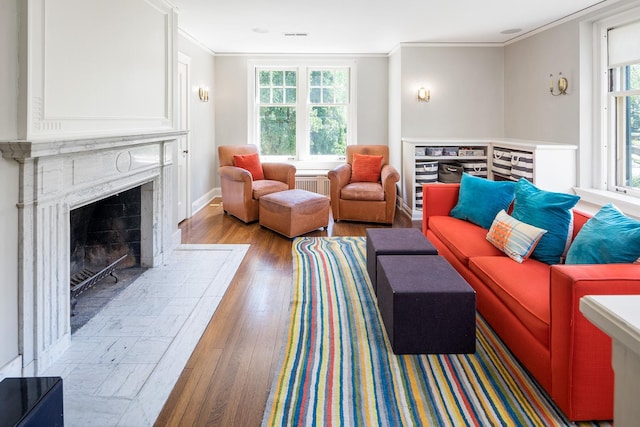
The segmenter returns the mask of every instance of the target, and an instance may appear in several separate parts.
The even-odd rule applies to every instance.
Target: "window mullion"
[[[309,158],[309,141],[308,134],[309,130],[307,105],[308,107],[308,71],[306,67],[298,67],[298,73],[299,77],[298,82],[297,115],[297,122],[298,132],[296,136],[298,159],[305,160]]]

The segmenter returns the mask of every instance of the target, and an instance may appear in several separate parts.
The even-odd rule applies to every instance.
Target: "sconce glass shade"
[[[208,102],[209,98],[209,92],[208,88],[201,86],[198,91],[199,99],[204,102]]]
[[[567,78],[563,76],[560,71],[557,83],[557,94],[554,90],[554,81],[553,74],[550,74],[550,92],[552,96],[566,95],[568,87],[568,82]]]
[[[417,98],[419,102],[429,102],[430,100],[430,90],[427,89],[423,87],[421,87],[418,91]]]

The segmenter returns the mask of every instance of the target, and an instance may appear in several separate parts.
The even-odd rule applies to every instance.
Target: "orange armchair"
[[[347,147],[346,154],[346,163],[336,167],[329,172],[331,205],[334,221],[346,220],[392,224],[394,220],[395,214],[397,192],[396,185],[400,178],[399,174],[395,168],[389,164],[389,156],[388,147],[383,145],[352,145]],[[358,182],[353,180],[353,171],[354,159],[355,155],[382,156],[379,180],[375,182]]]
[[[259,198],[270,193],[292,189],[295,187],[295,177],[296,169],[293,165],[282,163],[260,163],[264,179],[253,179],[252,175],[248,170],[235,166],[234,155],[258,155],[257,146],[248,144],[246,145],[218,146],[219,168],[219,173],[221,180],[222,201],[224,212],[234,216],[246,223],[256,221],[259,217]]]

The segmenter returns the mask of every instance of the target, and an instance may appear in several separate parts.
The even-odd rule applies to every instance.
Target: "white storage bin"
[[[486,178],[488,175],[487,162],[461,162],[462,167],[464,172],[470,175]]]
[[[512,150],[498,147],[493,148],[492,172],[508,178],[511,176],[511,151]]]
[[[417,161],[415,165],[415,172],[416,182],[421,183],[425,183],[436,182],[438,178],[438,161]]]
[[[516,181],[520,179],[520,178],[524,178],[530,181],[533,181],[533,153],[515,150],[511,150],[511,178]]]

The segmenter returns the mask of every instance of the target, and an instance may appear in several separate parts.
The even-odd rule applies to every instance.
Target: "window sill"
[[[324,171],[324,174],[335,167],[346,162],[343,160],[339,161],[300,161],[292,162],[296,167],[296,175],[308,175],[320,171]]]
[[[581,198],[577,206],[578,209],[594,215],[600,208],[608,203],[612,203],[625,214],[633,217],[640,218],[640,199],[629,195],[614,193],[609,191],[586,188],[581,188],[575,187],[574,191]]]

